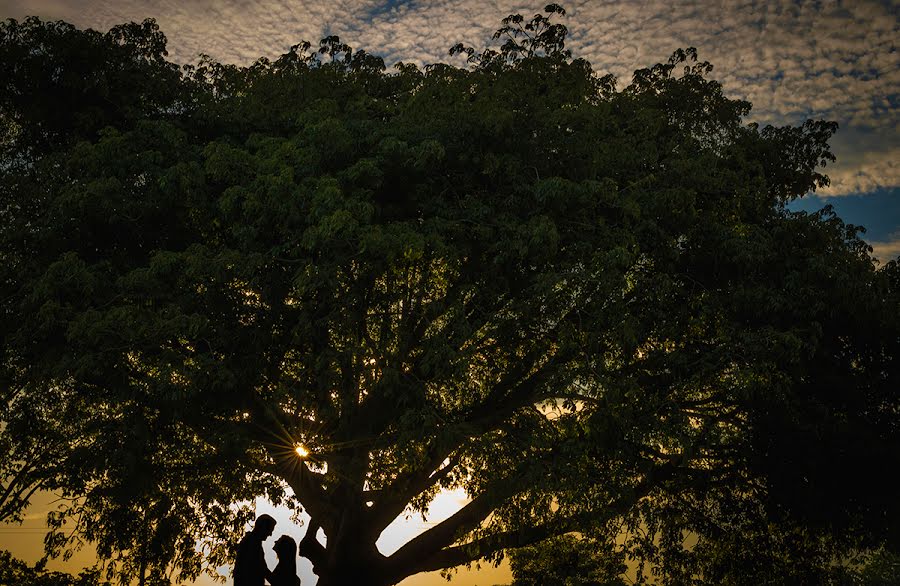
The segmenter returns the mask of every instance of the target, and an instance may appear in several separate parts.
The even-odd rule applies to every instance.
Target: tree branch
[[[434,539],[414,539],[387,560],[390,574],[398,580],[420,572],[440,570],[472,562],[502,550],[529,545],[550,537],[582,529],[589,525],[624,514],[645,497],[661,482],[671,477],[675,467],[664,465],[651,468],[641,482],[631,491],[612,502],[603,511],[590,511],[557,519],[542,525],[507,531],[487,536],[462,544],[450,547],[452,541],[438,548],[439,538],[446,540],[447,530]],[[466,527],[465,522],[476,516],[472,514],[457,525],[456,538],[476,528],[472,526]],[[476,505],[476,498],[457,514],[463,513],[471,504],[480,512],[486,504],[482,501]],[[495,499],[489,499],[491,513],[495,508]],[[442,523],[419,537],[424,537],[433,530],[441,527]]]
[[[437,474],[438,467],[469,438],[476,437],[495,429],[519,409],[532,405],[540,387],[544,383],[555,362],[555,357],[551,357],[533,373],[527,374],[532,365],[529,360],[522,361],[529,364],[528,368],[518,369],[499,384],[481,404],[470,409],[468,415],[451,427],[450,432],[455,426],[458,436],[455,441],[432,443],[430,454],[420,467],[397,479],[383,491],[384,498],[369,510],[378,529],[383,529],[403,511],[411,499],[438,482],[452,470],[452,466],[443,469]],[[525,380],[518,380],[526,369]],[[540,354],[535,350],[533,358]]]
[[[472,541],[464,544],[443,549],[405,569],[410,576],[416,573],[446,569],[472,562],[502,550],[527,546],[553,536],[559,535],[576,530],[592,520],[596,521],[596,516],[584,515],[538,526],[503,532]]]
[[[319,522],[313,517],[311,517],[307,530],[304,536],[298,544],[298,555],[305,557],[313,564],[313,571],[318,574],[317,569],[325,562],[326,556],[326,549],[317,541],[317,533],[320,527]]]
[[[407,568],[415,565],[421,560],[432,556],[481,524],[495,508],[497,503],[507,494],[499,494],[493,491],[487,491],[471,501],[456,513],[410,541],[389,557],[386,562],[391,571],[397,571],[401,568]],[[505,492],[509,493],[513,492],[507,487]]]
[[[444,456],[444,449],[438,453],[433,454],[426,465],[422,466],[420,470],[432,469],[430,474],[415,473],[405,476],[403,480],[399,482],[395,481],[389,488],[379,492],[380,501],[374,506],[369,509],[370,518],[374,527],[378,530],[382,530],[404,511],[410,500],[445,478],[455,467],[458,462],[458,456]],[[447,464],[439,468],[437,467],[449,458]]]
[[[38,466],[45,459],[34,453],[30,459],[21,461],[17,472],[12,478],[6,477],[8,483],[0,496],[0,522],[15,515],[21,504],[27,503],[31,496],[43,483],[43,479],[34,479],[31,475],[37,470]]]
[[[283,430],[284,436],[288,435],[283,424],[277,414],[265,406],[254,402],[254,416],[265,423],[261,427],[251,426],[251,434],[263,447],[275,463],[278,475],[288,483],[297,498],[309,512],[311,516],[315,517],[327,533],[333,525],[336,512],[323,487],[324,476],[309,469],[306,463],[296,458],[291,445],[282,445],[288,442],[273,430]]]

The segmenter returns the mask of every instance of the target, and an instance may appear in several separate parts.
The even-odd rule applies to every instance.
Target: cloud
[[[886,263],[892,260],[900,260],[900,231],[891,236],[890,240],[875,242],[868,242],[873,249],[873,256],[882,264]]]
[[[848,164],[842,164],[826,171],[831,181],[830,186],[816,193],[823,196],[832,196],[865,193],[870,193],[880,189],[891,188],[900,185],[900,147],[889,150],[881,151],[871,151],[860,153],[855,160]]]
[[[748,99],[754,104],[752,119],[762,123],[796,124],[809,117],[837,120],[843,129],[867,134],[866,156],[835,150],[842,162],[835,167],[831,195],[899,185],[897,168],[886,159],[895,155],[900,124],[900,56],[895,39],[900,38],[900,10],[895,2],[865,0],[798,3],[791,0],[725,0],[713,3],[697,0],[675,3],[662,0],[580,0],[564,2],[569,14],[561,21],[570,28],[570,45],[575,55],[588,59],[599,73],[613,73],[626,83],[635,69],[663,61],[678,47],[694,46],[717,67],[713,73],[730,96]],[[315,41],[334,33],[353,46],[384,57],[389,64],[400,60],[420,64],[448,60],[447,49],[458,41],[480,48],[491,43],[490,37],[504,15],[518,12],[528,16],[541,9],[544,2],[485,0],[348,0],[293,2],[262,0],[162,0],[149,4],[141,0],[0,0],[0,14],[19,17],[33,13],[103,30],[122,22],[154,16],[168,36],[171,56],[175,62],[193,62],[201,52],[221,61],[247,65],[260,56],[276,57],[301,40]]]

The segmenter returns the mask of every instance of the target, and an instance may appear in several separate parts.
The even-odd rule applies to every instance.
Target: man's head
[[[271,516],[266,514],[262,514],[256,519],[253,532],[258,534],[267,538],[272,535],[277,521]]]

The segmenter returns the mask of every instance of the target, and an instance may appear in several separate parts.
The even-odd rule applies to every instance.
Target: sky
[[[900,256],[900,35],[900,0],[801,1],[785,0],[619,1],[603,0],[561,2],[569,14],[559,20],[570,29],[569,47],[575,56],[587,59],[598,73],[613,73],[625,84],[634,70],[664,61],[676,48],[693,46],[714,66],[713,75],[731,97],[749,100],[754,108],[746,121],[778,125],[802,123],[807,118],[836,120],[841,128],[831,144],[838,161],[826,169],[832,185],[791,205],[795,209],[812,211],[830,204],[846,222],[866,227],[865,237],[881,262]],[[248,65],[261,56],[275,58],[303,39],[313,42],[333,33],[356,49],[382,56],[389,65],[401,61],[423,64],[440,61],[463,64],[448,57],[447,50],[459,41],[477,48],[486,47],[501,18],[512,13],[530,15],[542,9],[543,2],[521,3],[493,0],[335,0],[331,1],[209,0],[0,0],[0,18],[34,15],[104,31],[119,23],[153,17],[168,37],[169,58],[176,63],[192,63],[202,52],[221,62]],[[459,577],[453,584],[495,584],[508,580],[483,572]],[[27,534],[4,533],[0,525],[0,547]],[[442,582],[406,582],[405,586]]]

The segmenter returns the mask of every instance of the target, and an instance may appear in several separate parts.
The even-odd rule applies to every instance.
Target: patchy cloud
[[[850,160],[827,171],[832,185],[818,191],[819,195],[828,196],[867,193],[900,185],[900,147],[889,150],[882,150],[862,151],[849,156]]]
[[[693,46],[717,67],[713,72],[729,95],[753,102],[752,118],[762,123],[795,124],[807,118],[837,119],[842,129],[833,144],[839,162],[829,169],[833,185],[822,194],[841,195],[900,185],[897,155],[900,150],[900,55],[896,41],[900,36],[900,6],[893,0],[826,0],[810,3],[781,0],[741,0],[670,2],[666,0],[578,0],[563,3],[569,14],[561,21],[570,28],[570,45],[575,55],[588,59],[599,73],[613,73],[626,83],[634,70],[665,60],[675,48]],[[105,30],[118,23],[154,16],[168,36],[171,58],[177,62],[193,62],[201,52],[221,61],[247,65],[261,56],[276,57],[301,40],[314,41],[334,33],[353,46],[384,57],[387,62],[405,61],[419,64],[449,60],[447,48],[460,41],[478,48],[487,46],[501,18],[513,12],[531,15],[545,4],[487,0],[349,0],[276,2],[269,0],[87,0],[0,0],[0,16],[19,17],[29,14],[68,20],[79,26]]]
[[[873,249],[873,256],[882,264],[886,263],[892,260],[900,260],[900,231],[891,236],[891,238],[885,241],[869,242]]]

